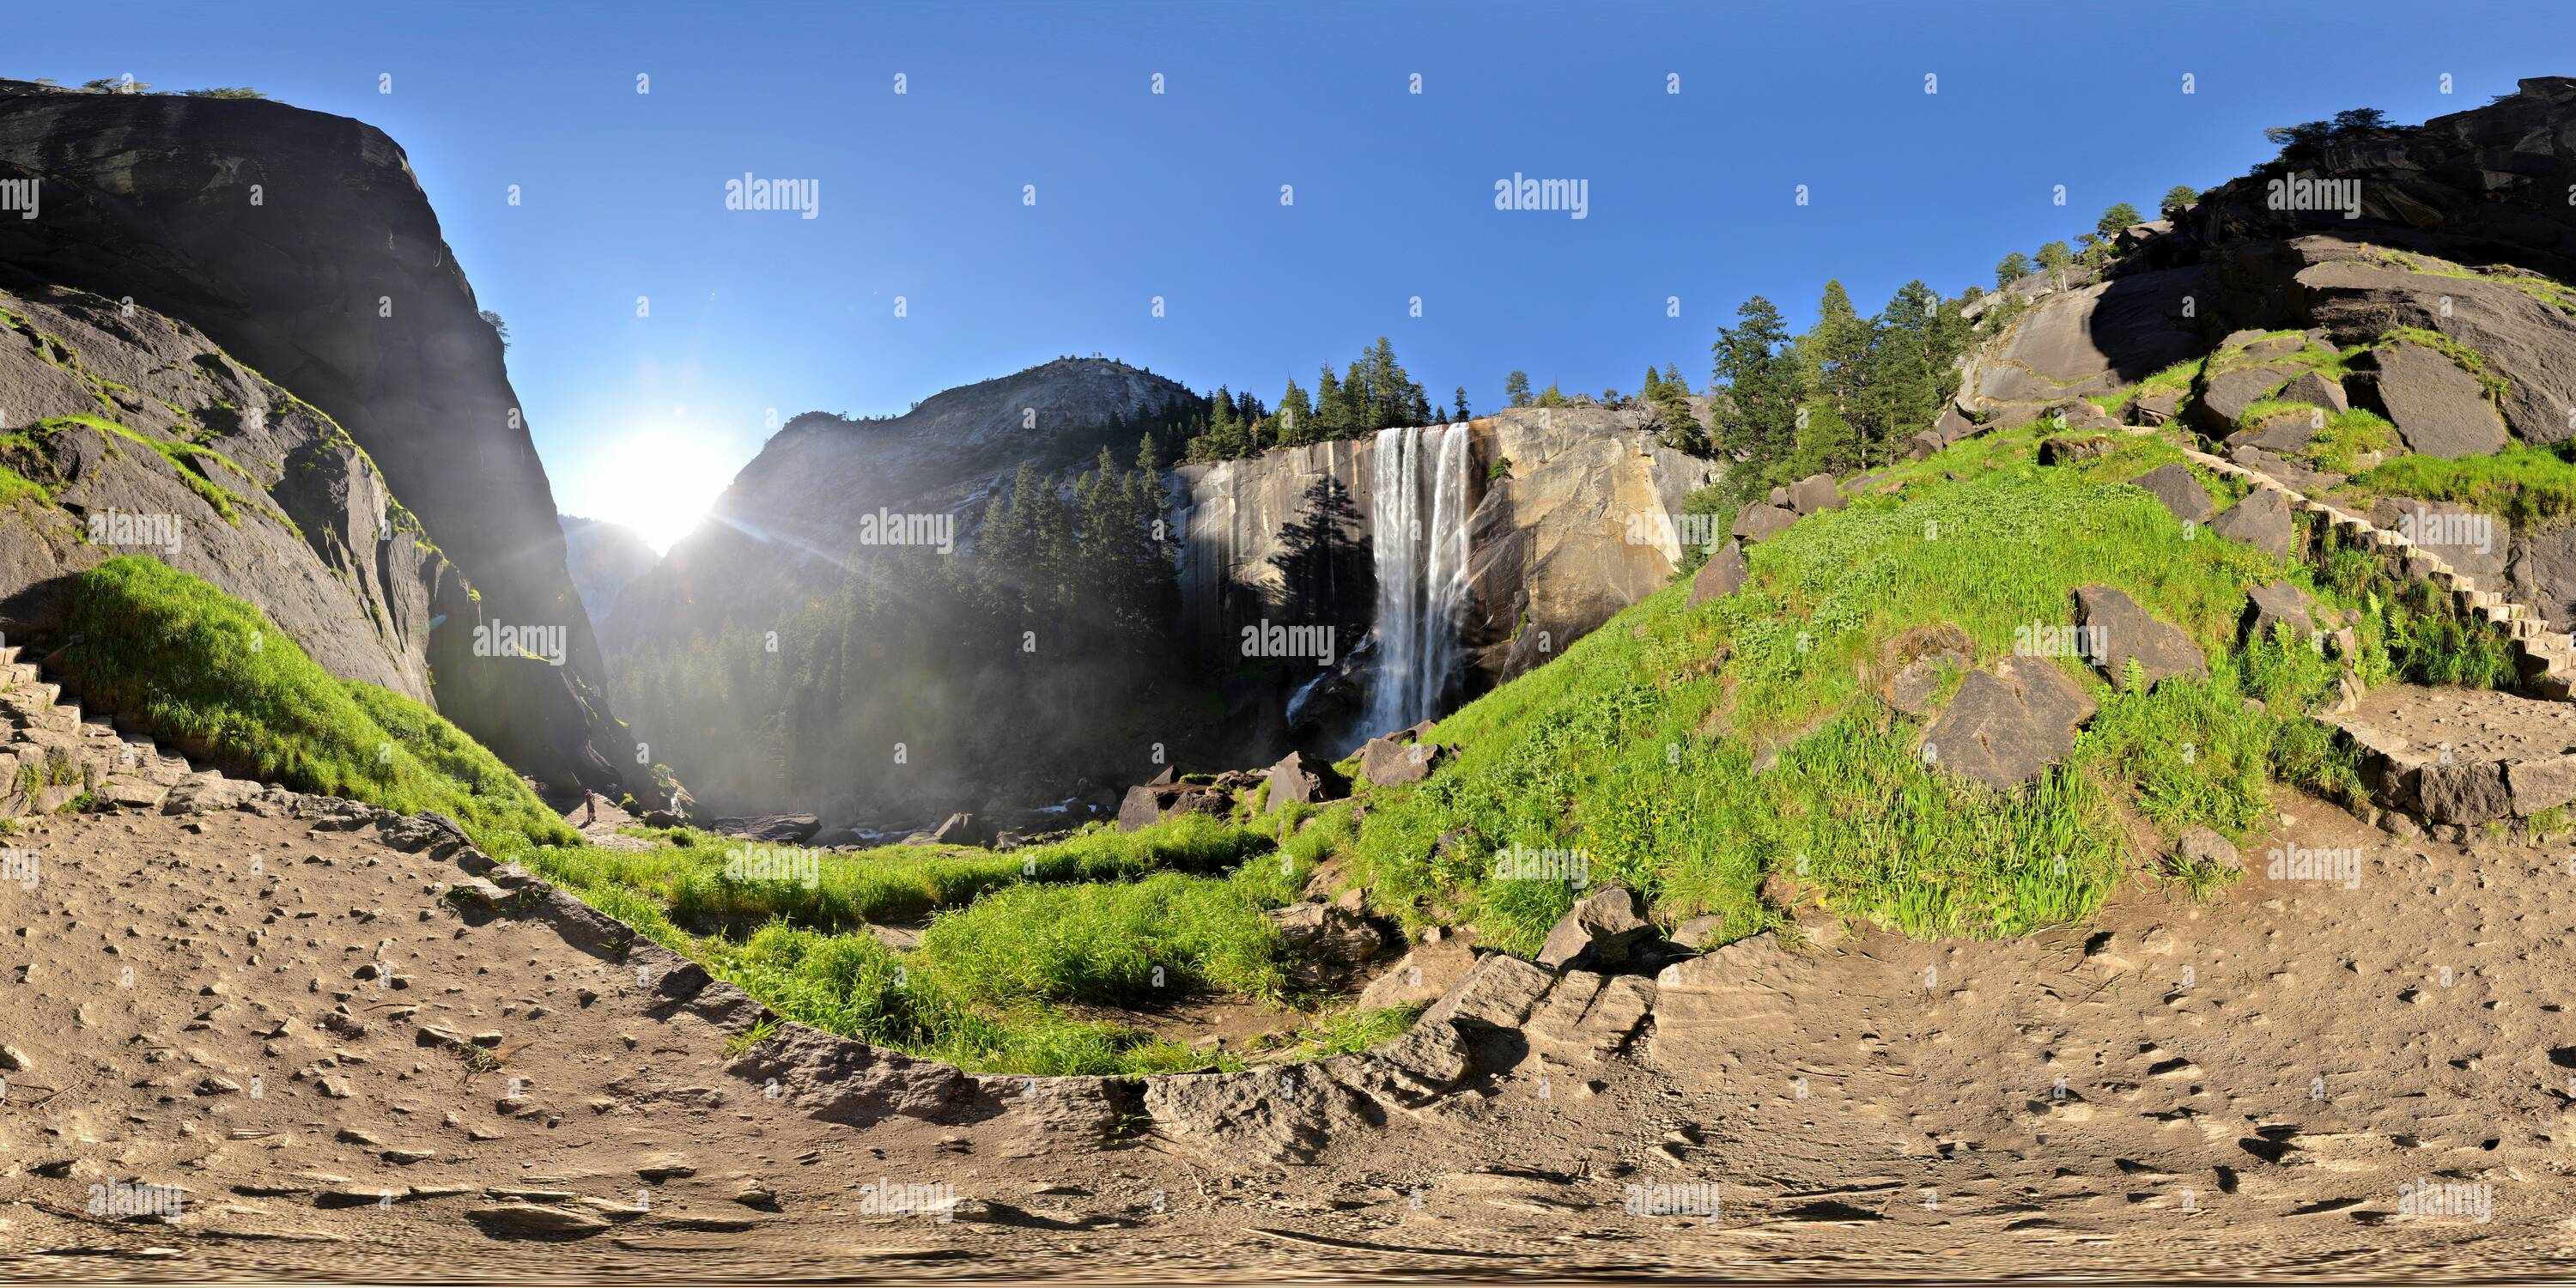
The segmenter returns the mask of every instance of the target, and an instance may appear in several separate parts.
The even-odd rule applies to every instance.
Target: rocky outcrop
[[[2212,507],[2207,491],[2188,467],[2180,464],[2169,464],[2157,468],[2128,481],[2131,486],[2138,487],[2156,497],[2177,520],[2186,523],[2206,523],[2212,518]]]
[[[2140,670],[2139,683],[2150,689],[2165,679],[2181,676],[2205,677],[2207,661],[2198,647],[2178,628],[2156,619],[2124,592],[2106,586],[2093,585],[2078,588],[2074,593],[2076,619],[2092,643],[2087,656],[2114,687],[2126,686],[2129,666],[2134,662]]]
[[[568,578],[550,490],[504,370],[500,337],[479,318],[475,299],[399,146],[364,123],[265,101],[61,92],[0,82],[0,177],[41,180],[44,218],[0,220],[0,258],[17,290],[47,284],[78,287],[183,321],[335,420],[479,594],[482,613],[497,623],[563,632],[565,665],[519,665],[520,659],[476,655],[470,615],[429,634],[439,710],[513,765],[547,780],[614,788],[632,753],[605,709],[597,650]],[[374,538],[352,549],[365,562],[385,552]]]
[[[1925,732],[1921,753],[1925,762],[2000,790],[2034,779],[2072,750],[2075,732],[2098,710],[2094,699],[2054,664],[2044,659],[2014,657],[2001,660],[1993,670],[1968,672],[1945,710]]]
[[[1712,465],[1663,446],[1643,411],[1574,407],[1512,409],[1470,421],[1468,587],[1461,632],[1469,649],[1467,691],[1472,694],[1543,663],[1618,611],[1668,584],[1682,558],[1681,501],[1710,476]],[[1280,594],[1279,575],[1269,562],[1319,478],[1340,482],[1359,516],[1351,539],[1366,544],[1374,521],[1375,441],[1363,438],[1279,449],[1254,457],[1174,470],[1174,520],[1183,540],[1182,595],[1186,635],[1205,648],[1226,648],[1243,625],[1269,610]]]
[[[2413,342],[2400,342],[2364,353],[2362,366],[2353,376],[2354,392],[2362,404],[2389,419],[2410,451],[2446,459],[2496,452],[2510,440],[2504,422],[2486,402],[2478,380],[2447,355]]]
[[[2294,537],[2294,526],[2286,498],[2274,489],[2257,487],[2210,522],[2211,530],[2216,536],[2254,546],[2278,558],[2288,557]]]

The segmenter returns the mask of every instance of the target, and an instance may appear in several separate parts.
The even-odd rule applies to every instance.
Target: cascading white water
[[[1377,587],[1374,651],[1378,660],[1369,702],[1368,735],[1388,732],[1435,717],[1457,661],[1458,615],[1466,590],[1468,426],[1390,428],[1379,433],[1374,446],[1372,540]]]

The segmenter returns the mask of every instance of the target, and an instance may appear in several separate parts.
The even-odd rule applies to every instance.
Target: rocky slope
[[[364,123],[264,101],[67,93],[0,82],[0,176],[41,180],[41,218],[0,220],[0,256],[17,288],[69,285],[181,319],[338,421],[479,592],[485,613],[502,624],[563,632],[566,665],[528,668],[475,657],[470,631],[438,630],[427,641],[442,711],[516,766],[550,780],[612,787],[629,757],[604,702],[596,644],[568,577],[549,487],[505,372],[499,338],[479,317],[475,299],[399,146]]]
[[[1956,408],[1916,444],[1920,453],[1979,429],[2060,415],[2074,428],[2185,419],[2233,460],[2397,526],[2441,532],[2424,543],[2485,585],[2508,586],[2560,631],[2576,625],[2576,524],[2560,516],[2519,522],[2349,476],[2386,457],[2408,452],[2451,460],[2484,457],[2514,444],[2559,445],[2576,430],[2576,206],[2576,77],[2526,79],[2515,96],[2410,128],[2327,142],[2313,159],[2273,163],[2209,192],[2177,222],[2132,227],[2098,278],[2026,279],[2009,290],[2030,304],[2002,336],[1969,358]],[[2353,407],[2383,416],[2395,437],[2364,453],[2323,451],[2322,422]],[[2179,362],[2200,362],[2185,384],[2158,389],[2140,382]]]
[[[568,572],[595,631],[602,629],[620,595],[629,584],[658,565],[660,556],[632,530],[613,523],[567,515],[559,518],[565,540]]]
[[[423,535],[368,457],[332,419],[235,361],[190,327],[153,312],[63,288],[27,288],[24,294],[0,291],[0,464],[33,487],[0,506],[0,632],[15,640],[43,634],[59,620],[69,577],[118,553],[149,553],[255,604],[333,673],[430,700],[430,625],[443,615],[469,633],[482,611],[461,574]]]
[[[941,392],[890,420],[851,420],[818,411],[796,417],[771,439],[710,509],[708,521],[677,544],[659,566],[630,585],[610,617],[606,637],[612,648],[685,638],[716,628],[771,621],[811,596],[839,588],[841,558],[858,543],[859,523],[883,510],[900,515],[956,513],[965,532],[991,489],[1026,459],[1052,469],[1084,464],[1106,443],[1124,463],[1132,463],[1140,432],[1106,432],[1113,417],[1132,422],[1193,397],[1176,383],[1112,359],[1060,359],[1015,374]]]

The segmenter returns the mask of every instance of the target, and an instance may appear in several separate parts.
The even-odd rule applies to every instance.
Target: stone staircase
[[[22,646],[0,646],[0,818],[53,813],[83,802],[95,809],[160,809],[175,789],[195,779],[193,793],[223,779],[213,771],[199,771],[182,757],[163,752],[150,739],[123,737],[107,719],[85,715],[77,701],[65,701],[61,685],[43,680],[36,664],[22,658]]]
[[[2304,512],[2333,527],[2346,541],[2396,562],[2408,577],[2429,583],[2450,596],[2461,610],[2491,624],[2508,639],[2518,673],[2530,693],[2554,701],[2576,701],[2576,636],[2549,630],[2539,610],[2479,586],[2476,581],[2398,531],[2374,525],[2367,519],[2305,495],[2262,471],[2184,446],[2183,453],[2195,465],[2283,493],[2294,513]]]

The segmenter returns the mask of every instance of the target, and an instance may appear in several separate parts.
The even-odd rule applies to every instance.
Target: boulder
[[[1347,796],[1346,785],[1342,783],[1329,762],[1301,751],[1292,751],[1267,771],[1267,809],[1273,813],[1284,812],[1290,804],[1317,804]]]
[[[1889,677],[1878,692],[1893,709],[1917,717],[1926,714],[1944,671],[1965,672],[1974,665],[1974,643],[1961,628],[1949,623],[1936,623],[1903,631],[1887,644],[1879,669]]]
[[[994,831],[989,823],[979,822],[976,815],[965,813],[956,813],[951,815],[929,833],[928,842],[936,844],[981,847],[990,847],[995,841]]]
[[[2449,763],[2432,763],[2422,767],[2417,785],[2418,802],[2425,817],[2433,823],[2473,826],[2505,816],[2511,809],[2511,797],[2502,763],[2483,760],[2455,760]]]
[[[2075,732],[2098,709],[2089,695],[2051,661],[2031,658],[2006,658],[1991,671],[1970,671],[1942,715],[1927,729],[1921,749],[1925,761],[1999,789],[2030,781],[2072,750]]]
[[[1438,745],[1407,740],[1400,742],[1389,736],[1374,738],[1364,745],[1361,755],[1361,775],[1373,786],[1390,786],[1421,782],[1436,766],[1446,750]]]
[[[1138,785],[1129,789],[1119,810],[1118,825],[1121,831],[1133,831],[1178,814],[1197,813],[1220,817],[1231,811],[1232,795],[1224,789],[1208,785],[1180,783]]]
[[[2278,400],[2301,403],[2325,409],[2330,414],[2350,410],[2350,401],[2340,381],[2321,372],[2310,370],[2294,378],[2273,396]]]
[[[1579,899],[1550,932],[1537,958],[1538,965],[1560,971],[1577,965],[1596,970],[1627,963],[1637,945],[1654,934],[1654,927],[1645,919],[1642,899],[1622,886],[1610,883]]]
[[[2293,640],[2303,642],[2312,637],[2317,629],[2311,614],[2312,601],[2305,591],[2285,579],[2252,588],[2249,592],[2247,605],[2240,622],[2243,637],[2248,643],[2271,638],[2275,624],[2286,624],[2291,627]]]
[[[1716,550],[1693,576],[1688,604],[1694,608],[1736,592],[1746,580],[1747,568],[1740,542],[1731,541]]]
[[[2487,399],[2481,383],[2444,353],[2405,340],[2363,355],[2365,367],[2352,375],[2356,401],[2390,419],[2409,450],[2446,459],[2496,452],[2504,447],[2509,437],[2504,422]]]
[[[2270,397],[2285,384],[2306,369],[2286,363],[2238,367],[2205,377],[2199,396],[2193,407],[2194,422],[2211,435],[2223,436],[2235,431],[2249,407]]]
[[[1268,911],[1265,915],[1278,930],[1290,960],[1291,982],[1308,987],[1331,986],[1348,977],[1356,967],[1374,957],[1385,945],[1385,936],[1362,916],[1337,904],[1306,902]]]
[[[1155,1075],[1145,1078],[1144,1107],[1162,1134],[1212,1165],[1234,1170],[1262,1164],[1306,1164],[1314,1162],[1336,1134],[1365,1131],[1381,1113],[1364,1094],[1310,1066],[1284,1066],[1220,1073]]]
[[[1830,474],[1818,473],[1799,480],[1788,488],[1789,505],[1801,516],[1845,508],[1847,501]]]
[[[825,1122],[865,1128],[889,1116],[936,1119],[962,1091],[972,1091],[968,1078],[953,1066],[925,1060],[817,1030],[791,1020],[781,1022],[768,1037],[747,1047],[724,1066],[726,1072],[758,1088],[777,1080],[770,1098]]]
[[[1794,508],[1790,498],[1790,489],[1785,486],[1775,486],[1769,493],[1767,499],[1768,504],[1775,508]]]
[[[1608,975],[1575,969],[1562,976],[1527,1022],[1524,1032],[1531,1044],[1579,1061],[1592,1062],[1625,1044],[1652,1010],[1655,982],[1641,975]]]
[[[2226,436],[2223,443],[2231,449],[2249,445],[2264,451],[2278,453],[2297,453],[2305,450],[2316,433],[2323,428],[2323,410],[2318,408],[2295,408],[2267,414],[2247,427]]]
[[[2080,274],[2068,272],[2059,295],[2022,316],[1990,357],[1972,357],[1972,368],[1963,378],[1963,389],[1991,402],[2035,404],[2111,392],[2202,351],[2202,342],[2184,312],[2186,298],[2203,294],[2204,269],[2188,267],[2126,275],[2110,281],[2077,286]]]
[[[1491,953],[1480,956],[1456,986],[1425,1012],[1417,1024],[1448,1024],[1463,1029],[1515,1029],[1525,1022],[1533,1006],[1554,982],[1555,973],[1507,953]]]
[[[1929,432],[1934,435],[1936,446],[1943,446],[1975,435],[1985,427],[1967,416],[1954,402],[1946,405]]]
[[[2125,593],[2109,587],[2096,585],[2078,588],[2075,594],[2077,624],[2086,627],[2090,645],[2098,654],[2090,658],[2111,685],[2124,685],[2128,664],[2133,660],[2139,664],[2143,683],[2151,689],[2164,679],[2179,675],[2206,676],[2206,660],[2198,647],[2179,629],[2154,618]]]
[[[2144,426],[2160,426],[2173,421],[2179,407],[2180,395],[2172,392],[2143,392],[2132,401],[2129,408],[2131,423]]]
[[[2175,856],[2180,864],[2187,865],[2203,863],[2212,864],[2231,870],[2243,871],[2244,865],[2237,847],[2213,830],[2203,826],[2195,826],[2185,830],[2176,843]]]
[[[2223,538],[2253,546],[2280,559],[2288,557],[2294,537],[2294,527],[2286,496],[2272,488],[2258,486],[2211,522],[2210,531]]]
[[[2526,817],[2541,810],[2576,801],[2576,755],[2557,755],[2511,762],[2505,767],[2512,812]]]
[[[2127,481],[2155,496],[2180,522],[2204,524],[2212,517],[2213,509],[2207,492],[2188,466],[2177,463],[2158,467]]]
[[[1745,506],[1740,512],[1732,528],[1732,535],[1749,543],[1756,543],[1792,525],[1798,516],[1793,511],[1777,506],[1756,503]]]
[[[2118,440],[2105,436],[2058,436],[2041,440],[2037,450],[2037,462],[2043,466],[2061,466],[2109,455],[2119,447]]]

